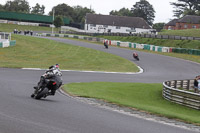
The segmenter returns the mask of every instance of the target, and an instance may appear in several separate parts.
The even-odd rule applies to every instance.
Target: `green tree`
[[[74,16],[70,16],[73,18],[74,22],[79,23],[85,24],[83,23],[85,23],[85,19],[86,13],[95,13],[95,11],[91,9],[86,8],[88,7],[84,7],[77,5],[79,6],[75,6],[73,7],[74,11]]]
[[[0,4],[0,11],[4,11],[4,6]]]
[[[74,9],[66,4],[62,3],[64,4],[60,4],[58,5],[53,7],[52,10],[52,11],[49,12],[49,15],[53,16],[53,11],[54,9],[54,15],[57,16],[67,17],[68,18],[72,21],[75,21],[73,20],[73,16],[75,16],[75,14]]]
[[[157,23],[153,24],[152,28],[155,29],[156,29],[157,32],[160,32],[163,28],[165,24],[166,23]]]
[[[5,5],[4,6],[4,10],[6,11],[21,12],[26,13],[30,13],[30,8],[29,3],[25,0],[16,0],[12,1],[7,1]]]
[[[133,14],[134,17],[141,17],[145,20],[146,20],[149,25],[152,25],[155,17],[154,12],[155,14],[155,11],[153,7],[148,1],[144,0],[139,0],[141,1],[137,2],[136,3],[131,10]]]
[[[39,14],[43,15],[45,13],[44,9],[45,11],[45,6],[44,5],[40,6],[37,2],[36,4],[33,8],[32,6],[32,10],[31,13],[35,14]]]
[[[55,17],[55,18],[54,22],[53,22],[56,28],[60,27],[64,25],[63,18],[60,16],[59,16]]]
[[[174,6],[175,10],[173,10],[174,14],[175,17],[179,18],[185,15],[198,15],[198,14],[200,10],[200,0],[179,0],[176,2],[171,2],[170,4]]]
[[[132,11],[127,8],[121,8],[119,11],[113,10],[109,13],[110,15],[123,16],[133,16],[133,13],[131,12]]]

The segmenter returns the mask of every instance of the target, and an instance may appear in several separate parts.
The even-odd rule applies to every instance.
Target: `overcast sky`
[[[75,6],[80,5],[80,6],[89,8],[91,7],[97,14],[101,13],[99,14],[109,15],[109,12],[113,10],[118,10],[124,7],[130,9],[136,4],[134,3],[141,1],[139,0],[26,0],[28,1],[30,6],[32,7],[36,5],[36,3],[38,3],[45,6],[45,14],[48,14],[51,10],[53,6],[64,3],[72,7],[73,6]],[[172,13],[173,7],[174,6],[170,5],[170,2],[176,2],[179,0],[147,0],[153,7],[156,13],[155,12],[155,16],[154,23],[163,22],[167,23],[168,21],[169,23],[170,19],[173,19],[173,11]],[[3,5],[8,1],[6,0],[0,0],[0,4],[4,4]]]

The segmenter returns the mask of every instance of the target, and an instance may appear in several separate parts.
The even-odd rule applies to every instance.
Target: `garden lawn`
[[[200,111],[169,102],[162,97],[162,84],[139,83],[124,83],[102,82],[91,82],[89,83],[72,83],[64,85],[64,90],[68,93],[76,96],[87,97],[91,98],[102,99],[106,101],[120,105],[138,109],[141,110],[147,111],[147,112],[171,118],[182,120],[186,122],[193,123],[200,125]]]
[[[139,71],[136,65],[132,63],[132,62],[118,56],[103,52],[91,49],[58,42],[46,39],[33,37],[29,36],[16,35],[12,35],[12,40],[16,40],[16,46],[9,47],[5,48],[0,48],[0,67],[23,68],[47,68],[52,65],[58,63],[60,64],[61,69],[76,70],[104,71],[125,72],[135,72]]]

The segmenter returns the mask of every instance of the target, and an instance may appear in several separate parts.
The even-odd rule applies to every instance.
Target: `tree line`
[[[52,10],[47,14],[53,16],[53,12],[54,12],[55,18],[55,22],[56,26],[58,24],[59,26],[63,24],[62,19],[64,17],[66,17],[70,19],[70,22],[74,24],[74,25],[79,24],[83,24],[85,21],[85,17],[86,13],[95,13],[95,11],[86,7],[78,6],[80,5],[72,7],[68,5],[63,3],[64,4],[59,4],[53,7]],[[26,0],[15,0],[11,1],[7,1],[5,5],[0,4],[0,11],[6,11],[23,13],[27,13],[43,15],[45,14],[45,6],[38,3],[36,3],[36,5],[32,7],[30,7],[29,2]]]
[[[154,24],[153,23],[155,16],[155,11],[153,7],[148,1],[149,0],[139,0],[139,2],[136,2],[131,9],[126,8],[122,8],[118,10],[111,10],[109,14],[112,15],[124,16],[135,17],[141,17],[151,26],[158,29],[163,27],[164,23],[160,23]],[[86,7],[83,7],[79,5],[75,6],[72,7],[64,3],[63,4],[59,4],[53,7],[51,11],[47,14],[49,15],[53,15],[53,14],[58,17],[58,21],[62,21],[62,17],[66,17],[69,18],[72,23],[76,24],[84,24],[85,20],[85,17],[86,13],[95,13],[95,11]],[[12,1],[8,0],[5,5],[0,5],[0,11],[8,11],[19,12],[28,13],[39,14],[44,15],[45,11],[45,6],[38,3],[33,7],[30,7],[29,2],[26,0],[14,0]],[[200,0],[177,0],[177,2],[173,2],[169,3],[174,7],[173,13],[174,11],[174,17],[178,18],[182,17],[186,15],[199,15],[200,17]]]

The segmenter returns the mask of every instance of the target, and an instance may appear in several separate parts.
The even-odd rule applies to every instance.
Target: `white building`
[[[151,33],[153,30],[143,18],[137,17],[116,16],[110,15],[103,15],[87,13],[86,15],[85,26],[85,30],[86,32],[95,33]]]

